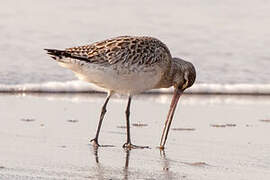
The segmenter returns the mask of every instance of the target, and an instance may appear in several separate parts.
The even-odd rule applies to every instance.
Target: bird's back
[[[61,65],[74,71],[80,78],[93,83],[99,86],[117,91],[125,89],[123,93],[127,93],[131,91],[131,89],[137,89],[133,91],[142,91],[153,88],[162,75],[169,69],[171,61],[171,55],[166,45],[157,39],[150,37],[124,36],[118,37],[101,41],[88,45],[69,48],[62,50],[46,49],[51,56],[56,60],[59,61]],[[118,80],[118,84],[114,82]],[[144,88],[140,86],[145,86]]]

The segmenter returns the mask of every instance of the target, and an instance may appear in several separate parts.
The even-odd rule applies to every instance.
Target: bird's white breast
[[[162,74],[162,69],[158,66],[153,66],[149,67],[134,65],[122,64],[118,64],[107,66],[103,66],[96,64],[89,63],[85,62],[73,64],[60,63],[60,65],[70,69],[75,72],[76,76],[80,79],[89,82],[93,83],[98,86],[106,89],[114,91],[121,94],[136,94],[148,90],[153,89],[157,85],[161,78]]]

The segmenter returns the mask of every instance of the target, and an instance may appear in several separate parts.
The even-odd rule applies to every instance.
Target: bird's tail
[[[62,50],[52,49],[43,49],[46,50],[48,55],[49,55],[54,59],[58,61],[63,61],[61,60],[65,57],[69,57],[70,55],[71,54],[67,54],[66,51]]]
[[[70,63],[74,62],[73,63],[78,61],[82,61],[89,62],[89,59],[86,57],[74,55],[73,54],[68,52],[64,50],[50,49],[43,49],[47,51],[47,54],[51,56],[51,57],[57,61],[65,63]],[[74,60],[76,61],[71,61]]]

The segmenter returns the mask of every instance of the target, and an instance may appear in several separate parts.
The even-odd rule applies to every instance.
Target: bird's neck
[[[172,60],[170,66],[168,66],[167,71],[166,71],[163,73],[160,81],[155,88],[168,88],[172,86],[173,86],[173,84],[174,76],[176,72],[178,67],[176,63],[173,61]]]

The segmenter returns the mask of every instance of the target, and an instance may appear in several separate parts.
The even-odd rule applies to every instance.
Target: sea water
[[[70,70],[59,67],[57,63],[46,54],[43,48],[55,48],[62,49],[75,46],[89,44],[93,42],[121,35],[143,35],[157,37],[167,45],[174,57],[180,57],[193,63],[197,70],[197,82],[189,92],[200,93],[226,93],[238,92],[252,94],[270,94],[270,53],[269,49],[270,45],[270,1],[262,0],[217,1],[211,0],[200,1],[176,0],[168,1],[156,0],[138,1],[134,0],[128,1],[123,0],[111,1],[107,0],[93,1],[79,1],[27,0],[22,1],[10,0],[1,2],[0,11],[0,91],[10,92],[15,91],[38,91],[65,92],[88,91],[94,88],[88,84],[79,82]],[[168,92],[164,89],[159,92]]]

